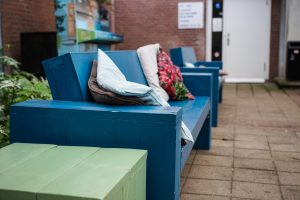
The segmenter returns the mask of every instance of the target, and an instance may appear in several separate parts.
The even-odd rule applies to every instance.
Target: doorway
[[[269,76],[270,33],[271,23],[271,0],[224,0],[224,21],[223,44],[223,54],[224,68],[229,74],[225,82],[247,82],[251,83],[260,82],[264,82]]]

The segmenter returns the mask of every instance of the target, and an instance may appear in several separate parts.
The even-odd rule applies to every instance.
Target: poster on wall
[[[109,49],[111,44],[116,43],[123,42],[124,37],[115,33],[110,32],[110,9],[109,5],[99,3],[99,0],[55,0],[56,18],[57,40],[57,46],[59,55],[70,52],[95,51],[99,48],[101,48],[105,50]]]
[[[204,3],[202,2],[182,2],[178,3],[178,28],[181,29],[199,29],[204,28]]]

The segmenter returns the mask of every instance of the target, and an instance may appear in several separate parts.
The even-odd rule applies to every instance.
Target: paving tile
[[[192,165],[190,164],[185,164],[185,165],[181,173],[181,177],[187,177],[188,174],[190,170]]]
[[[300,198],[300,186],[281,186],[282,195],[284,200],[299,200]]]
[[[300,152],[300,145],[292,144],[270,144],[271,150],[274,151],[292,152]]]
[[[269,143],[274,144],[300,144],[300,138],[296,137],[283,137],[271,136],[266,137],[268,138]]]
[[[272,158],[271,155],[270,151],[265,150],[249,149],[242,149],[236,148],[234,152],[234,157],[248,158],[265,159],[270,159]]]
[[[195,178],[213,179],[220,180],[228,180],[228,181],[232,180],[232,173],[233,169],[232,168],[224,167],[206,166],[196,165],[192,165],[192,167],[189,174],[188,173],[188,177]]]
[[[300,174],[300,162],[286,161],[275,161],[275,164],[278,171],[291,172],[299,172]]]
[[[185,177],[181,177],[180,180],[180,189],[182,190],[183,187],[185,183],[186,179]]]
[[[274,160],[285,161],[300,161],[300,153],[294,152],[272,152],[272,156]]]
[[[212,146],[212,147],[209,151],[203,150],[198,150],[197,152],[200,154],[218,155],[219,156],[233,156],[233,148],[231,147],[224,147]]]
[[[251,169],[264,170],[274,170],[274,166],[272,161],[271,160],[253,159],[249,159],[235,158],[234,161],[234,167],[237,168]]]
[[[235,141],[235,147],[238,148],[252,149],[269,150],[269,147],[267,142],[255,141]]]
[[[235,136],[235,140],[240,141],[247,141],[258,142],[256,141],[263,142],[267,142],[267,136],[261,135],[255,135],[251,134],[253,135],[245,134],[236,134]]]
[[[243,169],[235,169],[234,172],[233,180],[236,181],[254,182],[257,183],[274,184],[278,184],[278,180],[276,172],[272,171],[255,170]]]
[[[233,157],[225,156],[221,156],[207,155],[197,154],[196,156],[193,164],[204,165],[217,166],[232,167],[233,165]]]
[[[244,198],[256,199],[267,200],[281,200],[281,196],[279,186],[275,185],[261,184],[257,183],[237,182],[233,182],[232,195],[233,197]]]
[[[232,149],[233,145],[233,141],[229,140],[221,140],[213,139],[212,142],[212,146],[221,147],[231,147]]]
[[[280,184],[285,185],[296,185],[300,186],[300,173],[294,173],[282,172],[278,172]]]
[[[218,195],[229,196],[231,192],[231,182],[229,181],[212,180],[194,179],[190,179],[188,178],[183,188],[182,192],[185,193],[201,194],[212,195]]]
[[[221,131],[217,130],[219,131],[213,129],[212,137],[213,139],[226,140],[233,140],[234,138],[234,131]]]
[[[204,195],[188,194],[182,194],[181,196],[181,200],[230,200],[230,197],[218,196],[208,195]]]
[[[223,127],[217,126],[219,127],[214,127],[212,130],[213,134],[220,133],[231,133],[229,134],[234,133],[234,128],[230,127],[232,128]],[[226,112],[227,111],[223,111],[222,113]],[[232,109],[228,110],[231,111],[231,110]]]
[[[247,128],[237,128],[236,130],[236,134],[240,134],[253,135],[257,135],[262,136],[266,135],[265,132],[260,129],[256,129],[250,128],[251,129]]]

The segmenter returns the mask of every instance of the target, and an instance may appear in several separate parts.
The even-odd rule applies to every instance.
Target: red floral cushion
[[[160,85],[168,94],[171,100],[179,100],[190,99],[194,99],[194,96],[191,94],[183,83],[183,79],[179,68],[174,65],[173,64],[168,54],[161,50],[158,56],[157,63],[158,61],[158,69],[159,81]]]

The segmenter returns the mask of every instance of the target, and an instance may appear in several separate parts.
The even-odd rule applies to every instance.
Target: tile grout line
[[[191,165],[189,169],[188,168],[188,172],[182,185],[182,188],[180,188],[180,192],[181,194],[182,190],[184,187],[188,178],[189,178],[189,175],[192,167],[198,151],[197,149],[195,152],[195,154],[192,160],[190,165]]]
[[[233,148],[232,163],[232,169],[231,184],[231,198],[233,198],[233,185],[234,179],[235,167],[235,163],[234,165],[235,161],[235,141],[233,143]],[[233,137],[235,140],[236,135],[236,129],[234,126],[233,133]]]
[[[271,154],[272,162],[274,166],[276,175],[277,177],[278,184],[279,190],[281,197],[282,200],[284,199],[281,187],[280,178],[279,180],[279,175],[277,167],[275,163],[275,160],[273,158],[273,153],[271,149],[271,146],[268,139],[267,142],[268,140],[268,144]]]

